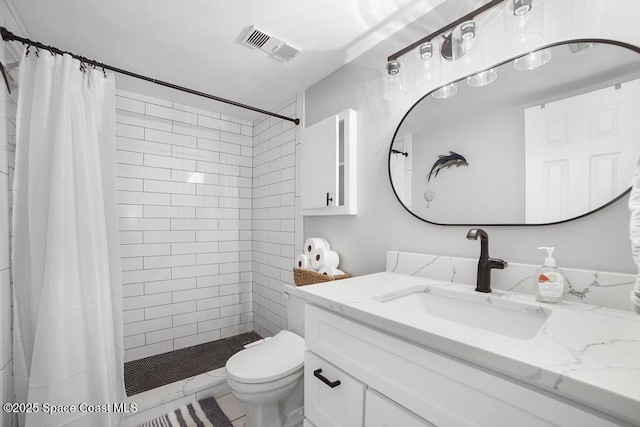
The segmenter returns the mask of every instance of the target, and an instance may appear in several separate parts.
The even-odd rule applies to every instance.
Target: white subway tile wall
[[[17,90],[13,89],[11,94],[7,94],[6,87],[0,90],[0,399],[1,403],[15,402],[15,396],[13,384],[12,333],[12,277],[10,269],[11,218],[12,198],[11,190],[13,178],[15,158],[17,96]],[[0,24],[18,34],[23,35],[4,1],[0,5]],[[10,44],[5,43],[0,50],[0,61],[5,65],[18,61],[20,57],[19,49],[11,49]],[[17,426],[17,415],[2,411],[0,415],[0,426]],[[13,78],[17,80],[17,69],[9,72]]]
[[[116,100],[119,219],[123,285],[125,361],[129,361],[254,330],[264,336],[272,335],[286,327],[286,304],[282,292],[284,283],[291,283],[296,228],[300,219],[294,214],[296,130],[292,123],[268,117],[259,120],[254,123],[118,89]],[[2,304],[2,374],[3,396],[11,393],[11,329],[11,291],[9,268],[10,183],[15,151],[15,102],[8,98],[2,104],[3,139],[0,149],[0,298]],[[296,102],[295,98],[278,109],[282,115],[296,115]]]
[[[116,100],[118,164],[118,194],[123,288],[125,362],[254,330],[252,299],[252,213],[253,123],[167,101],[118,90]]]
[[[296,126],[291,122],[271,117],[265,117],[254,122],[253,151],[253,197],[252,201],[253,257],[253,312],[254,330],[262,336],[270,336],[287,327],[286,300],[283,293],[285,283],[292,284],[296,241],[295,175],[296,159]],[[294,97],[275,111],[282,115],[290,117],[297,115],[297,101]]]

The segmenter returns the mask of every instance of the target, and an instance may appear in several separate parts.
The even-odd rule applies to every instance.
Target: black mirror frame
[[[602,210],[618,201],[630,193],[631,189],[631,185],[617,197],[595,209],[580,215],[560,221],[545,223],[526,224],[522,223],[505,224],[501,223],[457,223],[453,224],[433,222],[421,217],[417,215],[404,205],[395,189],[393,185],[391,171],[391,157],[393,154],[393,143],[405,119],[421,101],[442,87],[449,84],[459,82],[464,80],[469,76],[465,76],[457,80],[449,82],[435,88],[417,100],[405,114],[396,128],[391,141],[388,156],[388,170],[389,182],[395,196],[404,209],[412,215],[420,220],[434,225],[449,226],[462,226],[466,227],[473,226],[541,226],[561,224],[582,218]],[[598,43],[614,45],[626,48],[640,54],[640,47],[623,42],[608,39],[592,38],[581,38],[561,41],[542,46],[532,51],[529,51],[473,73],[474,74],[509,63],[532,52],[572,43]]]

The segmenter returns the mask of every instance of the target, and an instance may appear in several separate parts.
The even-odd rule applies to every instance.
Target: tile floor
[[[232,393],[230,393],[217,398],[216,400],[223,411],[231,421],[234,427],[244,427],[245,423],[245,417],[244,411],[241,404],[235,397]]]
[[[127,396],[131,396],[223,367],[231,356],[243,349],[244,345],[261,339],[262,337],[253,331],[234,336],[153,356],[124,363],[124,373]]]

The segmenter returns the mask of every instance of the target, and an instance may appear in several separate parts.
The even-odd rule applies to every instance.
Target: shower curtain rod
[[[299,118],[291,118],[272,112],[209,94],[156,79],[118,68],[69,52],[15,35],[4,27],[0,27],[0,32],[4,41],[17,41],[27,45],[42,49],[47,50],[55,54],[67,54],[79,60],[83,64],[112,71],[132,77],[150,82],[162,86],[192,94],[253,111],[285,120],[290,121],[297,125],[301,122]]]

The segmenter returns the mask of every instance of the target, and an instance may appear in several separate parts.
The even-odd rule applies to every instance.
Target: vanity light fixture
[[[478,87],[484,86],[489,84],[493,82],[497,79],[497,72],[493,69],[486,70],[467,77],[467,84],[471,86]]]
[[[503,19],[505,43],[505,50],[512,55],[535,48],[543,40],[543,20],[544,16],[543,5],[543,0],[506,0],[503,12]]]
[[[444,86],[440,88],[432,93],[432,96],[437,99],[444,99],[449,98],[453,96],[457,93],[457,86],[455,82]]]
[[[418,85],[432,87],[441,76],[441,57],[452,62],[455,51],[456,58],[467,56],[466,61],[471,62],[479,61],[484,62],[482,40],[479,22],[476,17],[506,0],[491,0],[478,8],[417,41],[395,53],[387,58],[388,63],[383,74],[384,92],[383,97],[388,100],[399,90],[404,90],[404,84],[402,80],[404,72],[400,72],[399,58],[411,51],[415,51],[415,73]],[[451,97],[456,90],[451,88],[437,91]],[[454,34],[457,26],[458,31]],[[460,65],[464,67],[465,63]]]
[[[404,90],[403,72],[400,72],[399,58],[414,50],[416,85],[433,87],[435,82],[441,77],[441,58],[451,61],[455,70],[471,73],[481,68],[485,61],[483,23],[478,18],[482,13],[499,5],[502,9],[506,51],[513,51],[512,56],[524,51],[533,51],[542,40],[543,20],[543,0],[490,0],[484,5],[402,49],[387,58],[388,62],[383,76],[385,88],[384,99],[390,99],[395,91]],[[516,69],[533,69],[547,62],[550,58],[550,53],[542,51],[516,61]],[[466,80],[470,86],[482,86],[492,82],[498,77],[494,70],[487,70],[471,76]],[[456,93],[455,85],[448,85],[432,93],[435,98],[447,98]]]
[[[551,53],[548,49],[544,49],[529,53],[514,60],[514,68],[518,70],[526,71],[535,69],[547,63],[551,58]]]

